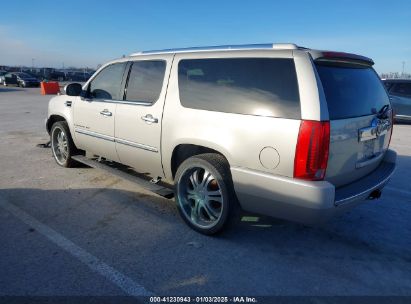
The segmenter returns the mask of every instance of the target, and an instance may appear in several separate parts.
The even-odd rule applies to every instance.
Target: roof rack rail
[[[130,54],[130,56],[133,56],[146,54],[169,53],[195,52],[200,51],[228,50],[235,50],[258,49],[296,49],[300,48],[295,44],[289,43],[267,43],[265,44],[255,44],[233,45],[227,45],[211,46],[197,47],[179,48],[175,48],[156,50],[143,51],[135,53]]]

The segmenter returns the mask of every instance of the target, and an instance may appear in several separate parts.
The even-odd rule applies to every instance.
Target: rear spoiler
[[[321,51],[323,52],[318,52],[315,57],[314,61],[323,62],[329,61],[340,62],[353,62],[367,65],[371,66],[374,65],[374,61],[370,58],[363,56],[350,53],[341,52],[325,51]]]

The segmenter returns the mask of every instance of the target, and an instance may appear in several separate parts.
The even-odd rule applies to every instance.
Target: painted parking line
[[[383,189],[385,189],[393,191],[399,193],[406,195],[411,196],[411,191],[405,190],[398,188],[390,186],[388,186]]]
[[[129,296],[149,296],[154,294],[147,290],[142,286],[127,276],[121,273],[112,267],[103,262],[85,250],[81,248],[65,237],[46,225],[42,223],[18,207],[0,198],[0,207],[9,212],[26,224],[35,229],[55,244],[82,262],[95,272],[99,273],[121,289]]]

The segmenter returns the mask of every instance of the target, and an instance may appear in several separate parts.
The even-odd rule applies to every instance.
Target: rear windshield
[[[389,99],[387,94],[381,81],[373,68],[364,66],[354,65],[345,66],[341,65],[337,66],[328,64],[318,64],[317,62],[316,67],[322,83],[327,101],[330,119],[341,119],[369,115],[376,113],[385,105],[389,104]]]
[[[294,62],[292,59],[276,58],[219,58],[217,59],[203,59],[181,60],[178,67],[179,75],[179,88],[181,104],[185,107],[213,111],[243,114],[301,119],[298,86]]]

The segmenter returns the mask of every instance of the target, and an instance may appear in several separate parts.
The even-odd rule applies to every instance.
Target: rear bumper
[[[242,168],[232,167],[231,170],[235,190],[241,206],[244,210],[275,217],[311,224],[321,223],[333,216],[347,210],[364,201],[369,197],[372,192],[378,189],[381,190],[389,180],[395,170],[396,154],[393,150],[388,150],[385,155],[383,160],[376,170],[375,170],[368,175],[352,183],[343,187],[337,188],[332,184],[326,181],[306,181],[285,177],[276,176],[260,172]]]

